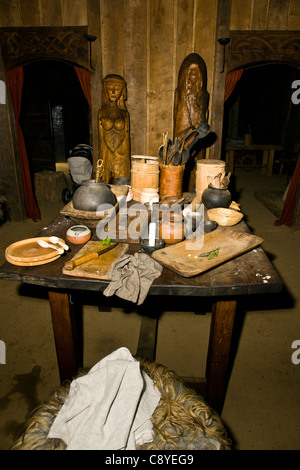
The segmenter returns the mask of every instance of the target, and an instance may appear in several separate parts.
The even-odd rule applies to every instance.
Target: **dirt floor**
[[[247,304],[245,314],[240,314],[235,340],[235,356],[222,418],[232,437],[235,449],[260,450],[300,450],[300,364],[292,363],[292,343],[300,338],[300,295],[299,290],[300,258],[299,254],[300,230],[294,232],[287,226],[274,227],[275,216],[253,195],[258,189],[284,191],[287,184],[286,176],[263,177],[259,170],[246,171],[238,169],[231,183],[231,189],[245,214],[247,223],[255,234],[264,238],[263,248],[284,280],[285,288],[281,296],[262,297],[259,302]],[[9,449],[22,429],[23,424],[33,409],[48,398],[51,391],[59,385],[59,379],[49,305],[46,290],[0,279],[1,292],[0,339],[6,344],[6,364],[0,364],[0,450]],[[204,376],[210,321],[210,312],[204,313],[200,300],[196,314],[194,306],[190,309],[174,311],[165,310],[160,318],[156,360],[184,376]],[[132,354],[136,353],[141,317],[135,308],[126,312],[118,307],[112,309],[100,308],[102,297],[99,293],[99,303],[94,299],[83,309],[84,335],[84,366],[90,367],[120,346],[126,346]],[[42,217],[41,222],[6,223],[0,227],[0,249],[1,264],[5,261],[4,254],[5,248],[13,242],[33,236],[53,219],[64,204],[39,201]]]

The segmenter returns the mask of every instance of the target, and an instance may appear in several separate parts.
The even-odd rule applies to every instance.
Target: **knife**
[[[87,254],[77,258],[69,261],[64,264],[64,269],[70,271],[74,269],[74,268],[91,260],[96,259],[101,255],[111,250],[117,246],[119,244],[116,242],[105,248],[101,250],[99,249],[104,245],[100,246],[98,251],[94,250]]]

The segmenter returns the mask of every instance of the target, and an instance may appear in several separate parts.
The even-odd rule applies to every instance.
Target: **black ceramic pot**
[[[231,194],[228,189],[222,189],[216,188],[212,186],[209,186],[203,191],[202,196],[202,202],[207,209],[216,208],[220,207],[227,208],[229,207],[232,201],[231,196]]]
[[[74,209],[85,211],[97,211],[98,207],[103,204],[107,204],[113,206],[118,202],[115,195],[104,181],[96,182],[93,180],[82,181],[81,185],[75,192],[72,200]]]

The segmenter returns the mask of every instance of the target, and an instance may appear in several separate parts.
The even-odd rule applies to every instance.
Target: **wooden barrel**
[[[146,188],[150,188],[155,189],[158,193],[159,187],[159,162],[157,157],[146,156],[138,155],[133,155],[131,161],[131,187],[133,194],[133,199],[140,202],[141,190]]]
[[[225,174],[225,161],[221,160],[207,159],[197,160],[196,173],[196,195],[201,199],[203,191],[205,190],[210,182],[209,177],[214,177],[221,173],[223,177]]]
[[[183,177],[185,165],[180,165],[176,166],[160,164],[160,199],[162,200],[168,197],[173,196],[182,197],[182,187]]]

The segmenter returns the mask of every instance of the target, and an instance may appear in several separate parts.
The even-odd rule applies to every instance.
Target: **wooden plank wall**
[[[210,116],[214,115],[212,111],[214,93],[213,86],[218,86],[214,76],[215,66],[217,12],[219,0],[127,0],[38,0],[0,0],[0,26],[79,26],[88,25],[89,33],[96,35],[99,39],[92,44],[93,64],[97,70],[92,73],[92,111],[94,146],[96,153],[98,148],[97,125],[97,111],[101,104],[101,80],[107,73],[117,73],[123,76],[127,82],[128,88],[127,106],[130,113],[131,123],[131,154],[157,155],[157,151],[162,142],[162,132],[168,132],[172,137],[173,127],[173,103],[179,68],[185,56],[192,52],[198,52],[206,61],[208,73],[208,90],[210,94]],[[231,12],[230,30],[271,29],[275,30],[300,29],[300,0],[224,0]]]
[[[230,29],[235,30],[300,30],[300,0],[232,0]]]
[[[177,83],[178,70],[184,58],[191,52],[197,52],[206,60],[208,71],[208,86],[211,94],[214,59],[215,25],[217,6],[217,0],[210,2],[203,0],[113,0],[109,2],[101,0],[101,31],[103,76],[109,73],[117,73],[123,76],[127,82],[128,94],[127,106],[130,113],[131,123],[131,146],[132,154],[140,154],[157,155],[157,151],[162,142],[162,133],[167,132],[172,138],[173,128],[173,108],[174,94]]]
[[[156,155],[162,140],[162,133],[167,131],[172,138],[173,128],[173,103],[179,68],[185,56],[192,52],[198,52],[206,61],[208,72],[208,90],[212,96],[216,18],[218,1],[194,0],[54,0],[14,0],[9,2],[0,0],[0,26],[79,26],[88,25],[90,33],[97,36],[98,40],[92,44],[93,61],[96,71],[92,73],[92,88],[94,149],[98,149],[96,115],[101,103],[101,80],[107,73],[116,73],[122,75],[127,82],[128,90],[127,106],[130,113],[131,123],[131,146],[132,154],[141,154]]]

